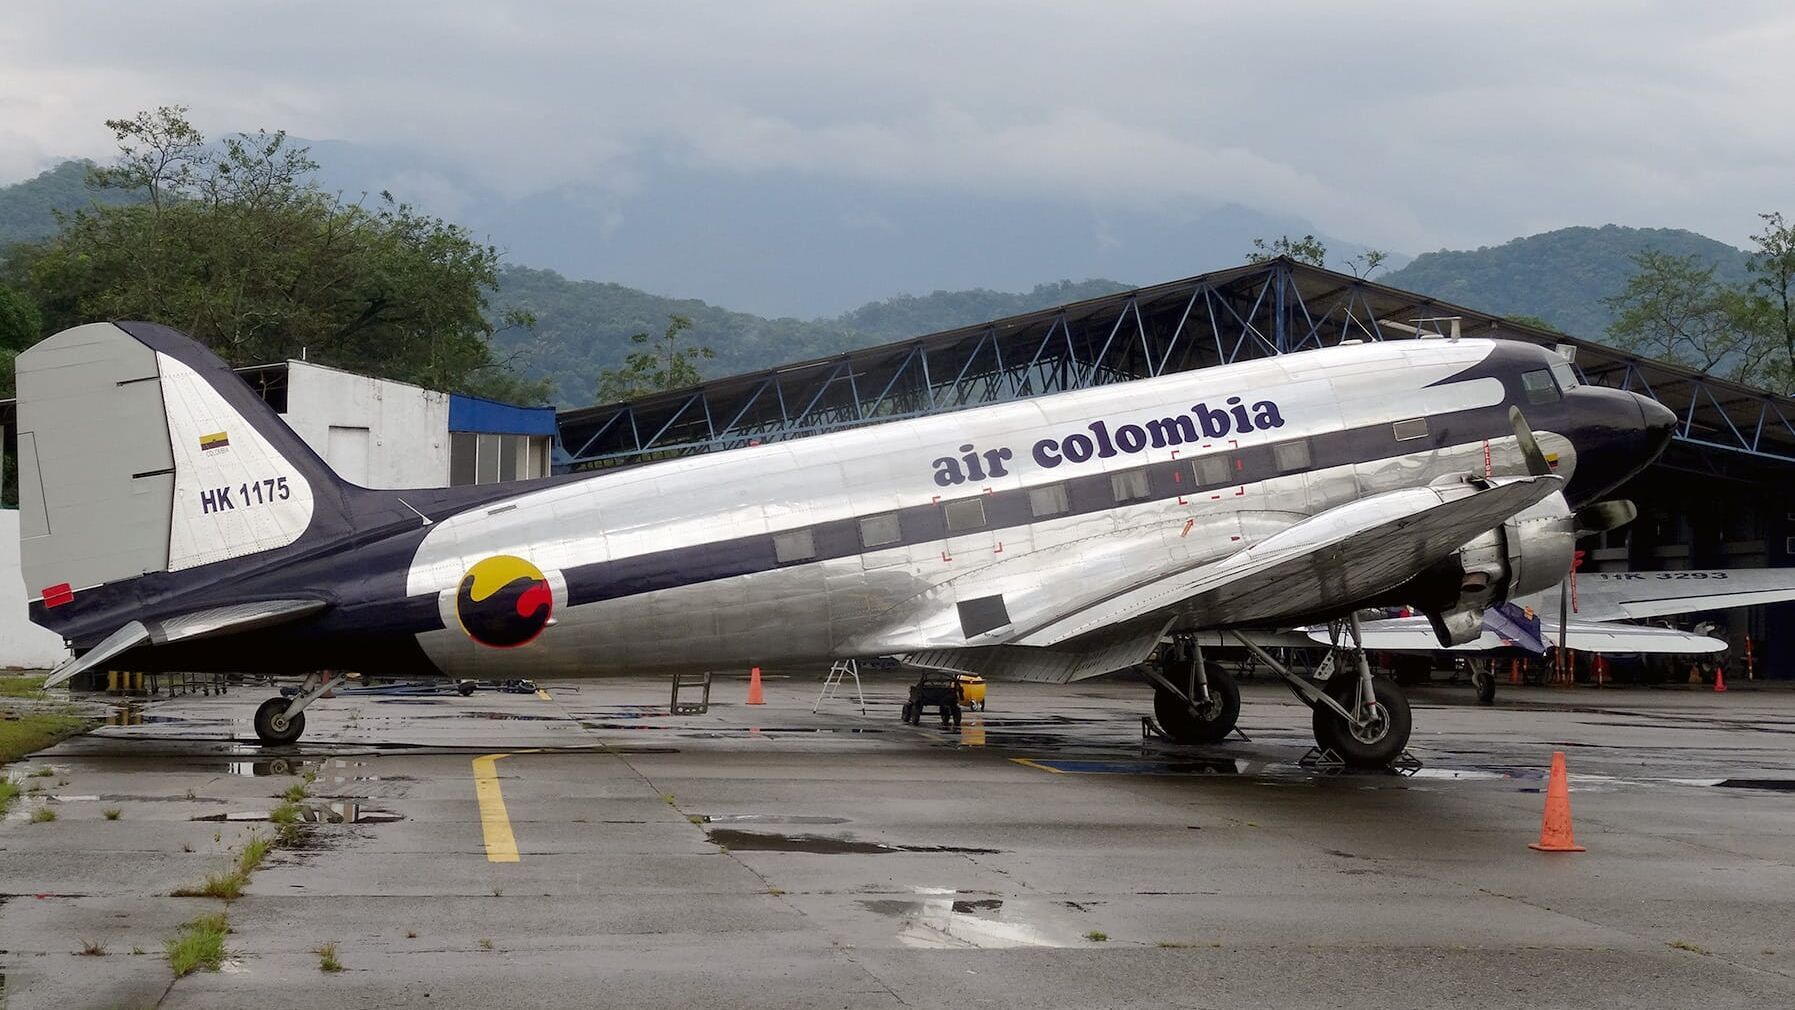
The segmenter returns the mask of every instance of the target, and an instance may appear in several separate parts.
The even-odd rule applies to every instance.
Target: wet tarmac
[[[28,791],[0,825],[0,1007],[666,1006],[1765,1007],[1795,1004],[1795,692],[1508,690],[1491,710],[1448,688],[1417,693],[1410,773],[1334,774],[1306,766],[1308,712],[1272,685],[1246,685],[1241,738],[1213,748],[1180,748],[1141,739],[1149,695],[1139,684],[992,685],[989,712],[968,714],[959,732],[899,724],[900,682],[869,678],[870,716],[842,703],[811,714],[818,680],[768,678],[766,707],[741,706],[742,683],[720,679],[709,715],[669,716],[661,679],[546,684],[550,696],[338,697],[313,706],[301,746],[270,752],[248,742],[257,692],[155,702],[7,770]],[[182,922],[222,909],[231,919],[224,970],[172,979],[161,947]],[[1532,852],[1552,751],[1567,753],[1580,855]],[[228,869],[248,837],[282,837],[236,901],[170,895]],[[334,941],[344,972],[325,975],[313,949]]]

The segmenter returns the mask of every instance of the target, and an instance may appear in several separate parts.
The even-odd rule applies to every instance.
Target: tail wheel
[[[283,697],[266,699],[258,708],[254,717],[254,727],[259,740],[265,745],[285,745],[294,743],[303,734],[305,719],[303,712],[288,716],[285,711],[289,706],[289,700]]]
[[[1154,706],[1155,717],[1166,734],[1175,742],[1190,744],[1207,744],[1219,742],[1233,730],[1238,720],[1240,705],[1239,689],[1232,676],[1220,669],[1211,667],[1207,672],[1208,702],[1197,701],[1194,706],[1175,693],[1160,689],[1155,691]]]
[[[1364,724],[1350,724],[1331,708],[1318,704],[1313,711],[1313,728],[1318,745],[1331,749],[1349,766],[1363,768],[1384,768],[1402,753],[1410,737],[1412,718],[1408,699],[1394,683],[1380,678],[1374,681],[1373,692],[1376,699]],[[1357,673],[1342,672],[1329,679],[1323,690],[1350,711],[1355,705],[1358,681]]]

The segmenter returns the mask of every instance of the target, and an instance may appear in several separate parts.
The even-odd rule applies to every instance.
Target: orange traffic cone
[[[761,705],[765,704],[762,688],[760,669],[758,666],[751,668],[751,673],[746,704],[751,705]]]
[[[1533,849],[1546,852],[1582,852],[1587,850],[1575,842],[1572,827],[1572,818],[1564,756],[1563,752],[1555,752],[1553,756],[1542,823],[1540,840],[1528,846]]]
[[[1713,690],[1717,693],[1723,693],[1727,691],[1724,678],[1724,668],[1717,666],[1715,673],[1715,681]]]

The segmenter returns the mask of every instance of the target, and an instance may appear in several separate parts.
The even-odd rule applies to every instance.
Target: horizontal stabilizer
[[[45,681],[44,687],[56,687],[89,670],[94,669],[140,645],[154,645],[241,632],[295,620],[321,611],[329,605],[321,600],[274,600],[235,604],[201,610],[162,619],[129,622],[87,652],[62,664]]]

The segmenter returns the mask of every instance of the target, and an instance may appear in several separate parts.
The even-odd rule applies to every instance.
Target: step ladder
[[[817,713],[824,701],[834,696],[837,690],[847,678],[851,677],[855,684],[857,697],[861,713],[864,717],[867,713],[856,659],[838,660],[832,665],[813,708],[813,714]]]
[[[698,715],[707,713],[712,679],[711,673],[707,671],[702,673],[677,673],[673,676],[670,711],[674,715]],[[697,701],[681,701],[682,689],[689,691],[694,690],[702,691]]]

